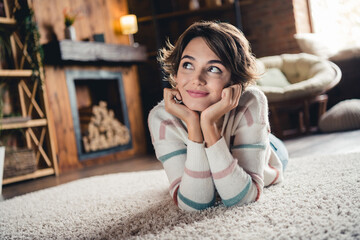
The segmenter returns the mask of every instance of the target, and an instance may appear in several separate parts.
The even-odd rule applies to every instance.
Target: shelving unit
[[[53,136],[54,131],[49,120],[48,111],[48,106],[43,72],[42,65],[40,64],[39,75],[34,77],[34,73],[32,69],[27,69],[32,62],[27,50],[27,43],[20,35],[17,31],[17,23],[13,16],[13,11],[10,10],[9,2],[6,0],[4,1],[6,17],[0,17],[0,29],[5,29],[9,35],[13,61],[14,69],[0,69],[0,82],[11,83],[16,84],[18,92],[16,95],[20,106],[21,116],[17,117],[7,117],[0,120],[0,130],[5,132],[16,129],[22,129],[25,133],[24,141],[23,145],[34,151],[37,168],[36,172],[4,179],[3,180],[3,185],[21,181],[51,175],[58,174],[58,169],[55,151]],[[20,6],[25,7],[30,5],[27,1],[15,1],[16,4],[26,4]],[[40,53],[36,53],[37,61],[41,62],[40,57]]]
[[[152,21],[154,19],[158,20],[165,19],[174,18],[185,17],[193,15],[204,14],[210,14],[216,12],[223,11],[234,10],[234,5],[232,4],[227,4],[217,7],[207,7],[201,8],[194,10],[183,10],[172,12],[154,15],[155,16],[148,16],[142,17],[138,19],[138,22],[141,23],[148,21]]]

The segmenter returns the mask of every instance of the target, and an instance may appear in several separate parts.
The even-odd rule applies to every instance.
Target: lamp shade
[[[128,15],[125,15],[121,17],[120,18],[120,22],[121,30],[122,34],[133,34],[137,32],[138,30],[137,19],[136,15],[132,14]]]

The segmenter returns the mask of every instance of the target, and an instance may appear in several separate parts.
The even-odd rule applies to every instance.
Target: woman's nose
[[[198,72],[193,75],[192,83],[198,85],[204,85],[206,84],[206,80],[203,72],[201,71],[202,72]]]

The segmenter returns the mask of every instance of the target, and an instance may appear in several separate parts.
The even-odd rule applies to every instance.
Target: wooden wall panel
[[[134,149],[139,152],[144,153],[146,152],[145,135],[145,130],[143,118],[142,107],[140,96],[140,90],[138,77],[137,72],[137,68],[138,67],[134,66],[125,74],[123,79],[129,116],[130,125],[133,138]]]
[[[128,36],[114,34],[113,22],[122,16],[128,13],[127,0],[45,0],[32,0],[32,4],[34,9],[36,20],[38,24],[41,37],[40,40],[40,44],[45,44],[54,39],[63,40],[64,38],[64,28],[65,30],[63,11],[65,8],[80,12],[79,18],[75,21],[74,26],[76,30],[77,40],[91,39],[93,35],[103,33],[105,38],[105,42],[108,43],[128,44],[129,42]]]
[[[56,149],[56,153],[58,160],[58,165],[60,172],[69,169],[78,168],[82,165],[78,161],[74,128],[71,111],[69,97],[66,82],[65,73],[62,68],[56,68],[47,66],[45,69],[45,82],[47,89],[50,110],[55,128],[56,142],[57,144]]]

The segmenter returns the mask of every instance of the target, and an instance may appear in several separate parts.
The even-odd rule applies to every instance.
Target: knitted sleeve
[[[188,140],[186,126],[177,118],[167,113],[165,109],[160,104],[151,111],[149,115],[148,122],[153,144],[157,158],[162,162],[170,184],[169,191],[175,203],[183,210],[191,211],[204,209],[214,205],[215,201],[215,188],[211,176],[211,174],[203,143],[199,144]]]
[[[259,198],[264,186],[263,175],[265,163],[266,151],[269,145],[267,111],[267,104],[265,96],[256,92],[254,93],[250,92],[244,92],[244,93],[237,108],[231,112],[232,117],[227,124],[226,131],[230,131],[233,142],[230,150],[223,137],[217,143],[206,149],[206,152],[215,185],[224,205],[229,206],[237,204],[243,204],[255,201]]]

